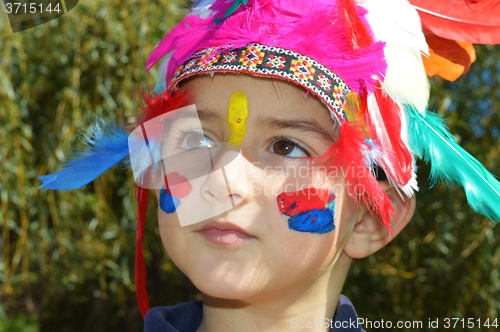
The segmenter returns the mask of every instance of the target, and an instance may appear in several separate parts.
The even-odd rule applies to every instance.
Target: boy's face
[[[300,167],[304,168],[309,161],[300,158],[321,156],[335,141],[334,124],[327,109],[317,100],[307,96],[305,90],[293,84],[282,81],[253,77],[249,75],[217,74],[213,76],[200,75],[188,80],[182,87],[192,91],[197,110],[217,115],[200,118],[206,136],[204,144],[215,144],[228,141],[231,131],[227,120],[230,98],[237,90],[247,95],[249,111],[246,134],[241,145],[244,169],[228,168],[226,176],[234,181],[241,180],[242,186],[231,186],[233,199],[242,202],[234,208],[217,217],[180,228],[175,212],[168,214],[158,208],[160,234],[166,250],[174,262],[191,280],[200,291],[214,297],[245,300],[269,298],[286,294],[291,289],[304,289],[329,274],[352,230],[359,212],[345,191],[342,177],[326,177],[320,171],[306,172],[292,172]],[[331,208],[335,229],[321,234],[297,230],[289,224],[290,215],[281,214],[276,198],[282,193],[298,191],[307,187],[326,188],[335,194],[335,203]],[[197,195],[199,199],[223,201],[231,199],[227,194],[225,178],[214,175],[207,178],[201,188],[194,188],[190,195]],[[239,227],[245,235],[223,232],[227,225]],[[188,137],[183,141],[191,147],[200,137]],[[222,228],[217,222],[226,223]]]

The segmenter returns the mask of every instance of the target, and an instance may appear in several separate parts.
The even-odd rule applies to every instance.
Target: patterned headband
[[[177,69],[172,80],[169,85],[168,90],[172,90],[185,78],[198,74],[207,74],[216,72],[239,73],[246,73],[257,76],[278,78],[298,84],[316,95],[330,110],[335,112],[341,119],[345,119],[343,108],[344,96],[352,90],[342,78],[320,63],[309,57],[283,48],[266,46],[258,43],[253,43],[240,48],[232,49],[230,45],[205,49],[194,54],[181,66]]]

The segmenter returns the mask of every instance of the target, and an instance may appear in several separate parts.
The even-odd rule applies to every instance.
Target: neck
[[[313,332],[330,330],[329,324],[335,313],[339,297],[352,260],[342,253],[334,265],[327,267],[310,285],[302,285],[286,292],[269,294],[249,299],[240,299],[236,300],[216,298],[207,295],[203,296],[203,320],[197,332],[234,331],[243,332],[256,330],[266,332],[285,331],[302,326],[306,327],[307,321],[312,327],[307,330]]]

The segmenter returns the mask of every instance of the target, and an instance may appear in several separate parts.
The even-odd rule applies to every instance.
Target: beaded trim
[[[192,75],[217,72],[243,72],[258,76],[270,76],[290,81],[300,85],[320,98],[326,106],[337,114],[342,119],[346,117],[343,108],[344,96],[352,90],[339,76],[317,61],[301,54],[285,49],[277,47],[272,47],[256,43],[252,43],[244,47],[230,50],[231,45],[220,47],[209,48],[196,53],[181,66],[177,70],[169,86],[168,90],[172,89],[182,80]]]

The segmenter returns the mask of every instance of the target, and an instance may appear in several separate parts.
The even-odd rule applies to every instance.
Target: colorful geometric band
[[[343,111],[344,96],[352,90],[339,76],[317,61],[301,54],[286,49],[254,43],[238,49],[231,49],[231,45],[206,49],[196,53],[177,70],[169,86],[168,90],[172,89],[182,80],[192,75],[215,72],[243,72],[258,76],[270,76],[290,81],[300,85],[313,93],[321,99],[326,106],[337,114],[341,119],[346,117]]]

